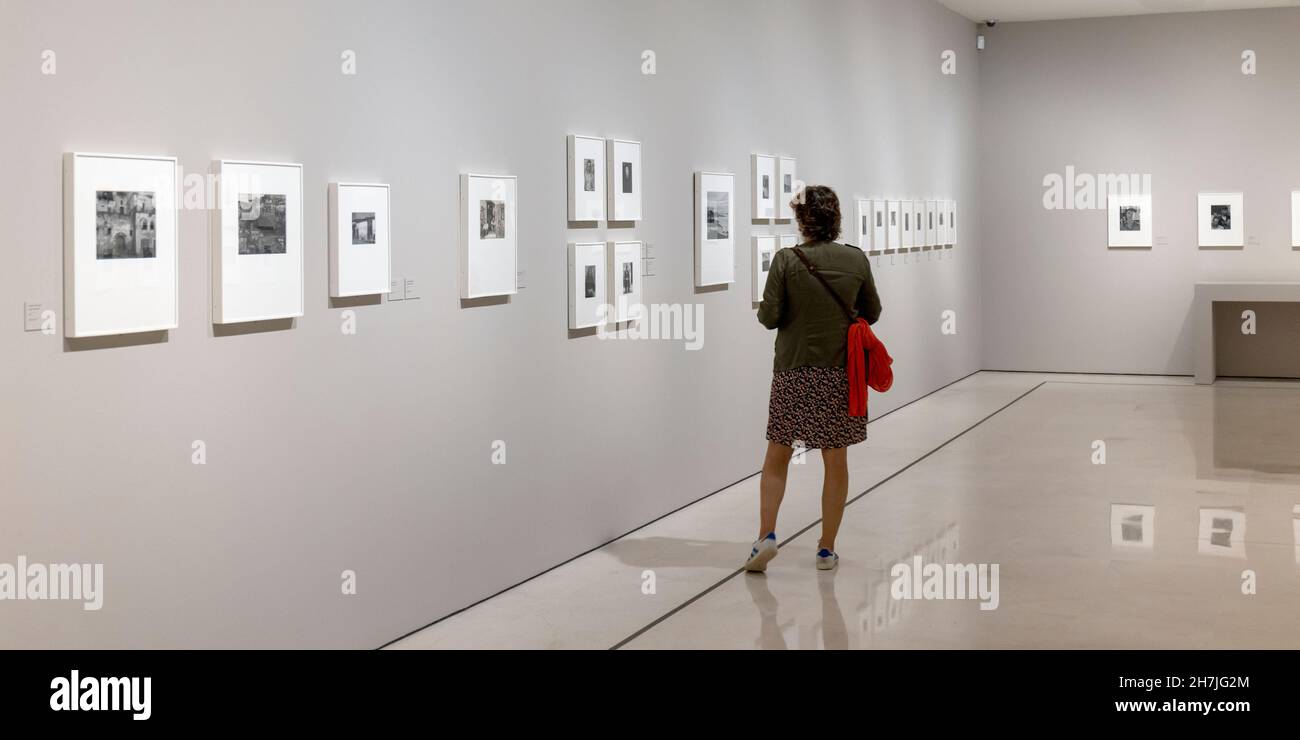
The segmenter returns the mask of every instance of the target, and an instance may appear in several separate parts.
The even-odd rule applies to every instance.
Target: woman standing
[[[764,571],[778,549],[775,529],[794,445],[821,450],[825,474],[822,497],[822,532],[815,565],[822,571],[836,568],[835,540],[843,515],[848,490],[847,447],[867,439],[867,418],[849,415],[849,383],[846,371],[849,322],[844,310],[829,291],[833,290],[843,304],[852,306],[857,316],[874,325],[880,316],[881,306],[866,254],[856,247],[835,243],[840,233],[841,213],[836,192],[825,186],[808,186],[792,204],[804,244],[775,253],[757,318],[767,329],[777,329],[767,435],[768,445],[762,472],[759,536],[744,567],[749,571]],[[809,269],[809,264],[827,281],[825,286]],[[799,249],[808,264],[793,252]]]

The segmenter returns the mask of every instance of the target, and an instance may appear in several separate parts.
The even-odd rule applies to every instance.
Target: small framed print
[[[872,235],[870,253],[879,254],[886,250],[888,245],[888,238],[887,209],[885,200],[878,199],[870,201],[871,209]]]
[[[607,142],[608,177],[607,182],[609,221],[634,222],[642,220],[642,175],[641,142],[609,138]]]
[[[1244,216],[1244,193],[1237,193],[1202,193],[1198,195],[1198,227],[1200,247],[1245,247]]]
[[[178,293],[179,287],[177,206],[178,198],[177,160],[173,157],[78,153],[64,153],[64,336],[77,338],[169,330],[179,326]]]
[[[1108,248],[1149,248],[1153,246],[1152,231],[1152,198],[1150,194],[1142,195],[1132,195],[1110,194],[1108,198]]]
[[[1239,509],[1199,508],[1198,554],[1239,558],[1246,558],[1246,513]]]
[[[950,200],[945,202],[948,214],[947,227],[947,239],[944,245],[948,248],[952,248],[956,245],[957,237],[956,206],[956,201]]]
[[[873,230],[871,207],[871,201],[866,199],[856,199],[855,204],[854,222],[855,226],[854,235],[852,243],[857,246],[865,252],[870,250]]]
[[[1292,245],[1293,249],[1300,249],[1300,191],[1293,191],[1291,195],[1292,205]],[[1297,543],[1300,544],[1300,539]]]
[[[912,226],[913,240],[911,246],[912,250],[919,250],[925,246],[926,235],[925,228],[925,201],[919,200],[911,201],[913,217]]]
[[[1111,504],[1111,543],[1113,548],[1117,549],[1150,551],[1154,549],[1155,533],[1155,507],[1146,505]]]
[[[569,328],[574,330],[599,326],[603,324],[606,316],[607,298],[606,280],[607,276],[606,243],[569,243],[568,248],[568,259],[570,275],[569,288]]]
[[[751,210],[753,220],[771,220],[776,218],[776,207],[778,191],[776,179],[776,159],[769,155],[751,154],[752,189]]]
[[[391,288],[390,261],[390,208],[389,185],[383,184],[329,183],[330,296],[336,298],[390,293]]]
[[[752,236],[753,248],[753,302],[758,303],[762,301],[771,265],[777,251],[781,248],[777,236],[771,235]]]
[[[643,243],[639,241],[609,241],[608,246],[610,271],[607,278],[610,308],[607,318],[609,323],[621,323],[640,320],[644,313],[644,303],[642,285],[642,259]]]
[[[895,252],[903,248],[904,242],[905,203],[895,200],[888,200],[886,204],[887,230],[887,241],[885,251],[889,253]]]
[[[946,205],[946,201],[940,200],[935,202],[937,210],[937,232],[934,247],[939,248],[948,243],[947,222],[948,214]]]
[[[926,248],[932,248],[938,244],[938,213],[937,202],[933,200],[927,200],[924,205],[925,231],[925,242],[922,246]]]
[[[218,160],[213,163],[213,171],[217,176],[218,208],[212,212],[213,239],[212,260],[212,321],[215,325],[300,317],[304,314],[303,204],[301,164]]]
[[[517,294],[517,177],[511,176],[460,174],[460,226],[461,238],[459,268],[462,299],[473,299]]]
[[[734,175],[729,173],[695,172],[695,263],[696,287],[702,287],[733,283],[735,279],[734,268],[735,257],[734,236]]]
[[[600,221],[605,219],[606,196],[604,191],[606,180],[605,167],[606,139],[572,134],[567,137],[568,166],[568,220],[572,222]]]
[[[791,202],[796,195],[799,185],[796,169],[797,163],[793,157],[778,157],[777,164],[778,194],[776,208],[776,219],[781,220],[790,220],[794,216]]]
[[[900,250],[910,250],[917,246],[917,228],[918,222],[914,207],[914,201],[900,201],[901,212],[900,217],[902,222],[900,246]]]

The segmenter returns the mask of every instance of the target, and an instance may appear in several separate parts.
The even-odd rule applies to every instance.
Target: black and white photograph
[[[240,194],[238,204],[239,255],[250,255],[285,254],[287,250],[287,198],[285,194]]]
[[[866,235],[870,233],[870,216],[865,214],[862,217],[861,227],[860,232],[862,235]]]
[[[763,273],[769,272],[771,268],[772,251],[763,251],[762,253],[761,268]]]
[[[503,239],[506,235],[506,224],[505,201],[499,200],[485,200],[480,200],[480,239]]]
[[[625,194],[631,194],[634,192],[633,181],[633,163],[629,161],[622,162],[621,173],[621,181],[622,183],[621,192]]]
[[[729,239],[729,206],[729,193],[722,191],[708,191],[706,197],[707,210],[706,214],[707,232],[707,238],[711,240]]]
[[[782,186],[784,194],[788,195],[792,193],[792,175],[788,174],[783,174],[783,184]]]
[[[1119,213],[1119,228],[1121,232],[1136,232],[1141,230],[1141,208],[1138,206],[1121,206]]]
[[[1210,229],[1217,231],[1227,231],[1232,229],[1232,213],[1231,206],[1226,204],[1216,204],[1210,206]]]
[[[634,263],[625,261],[622,265],[622,294],[627,295],[632,294],[634,287]]]
[[[352,245],[370,245],[375,243],[375,212],[353,212],[351,217],[352,227]]]
[[[154,258],[156,254],[156,209],[154,192],[142,191],[96,191],[96,259]]]
[[[584,284],[585,298],[590,299],[596,297],[596,265],[586,265],[584,268]]]
[[[584,171],[584,192],[595,192],[596,188],[596,171],[595,160],[590,158],[585,158],[583,167]]]
[[[761,178],[761,198],[765,200],[770,199],[770,176],[764,173]]]

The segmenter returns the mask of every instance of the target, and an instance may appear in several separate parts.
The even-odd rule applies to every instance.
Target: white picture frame
[[[1152,229],[1153,221],[1152,198],[1151,194],[1126,194],[1110,193],[1108,197],[1108,248],[1151,248],[1153,244]]]
[[[904,205],[902,201],[896,200],[887,200],[887,234],[886,253],[894,253],[903,248],[904,240]]]
[[[607,323],[619,324],[640,320],[644,315],[643,271],[642,267],[643,241],[608,241],[609,273],[607,277],[607,291],[609,295],[609,312],[607,316]]]
[[[855,200],[855,205],[852,222],[854,226],[852,239],[846,240],[855,245],[865,252],[869,251],[874,230],[872,222],[871,207],[871,200],[859,198]]]
[[[948,243],[948,229],[947,225],[948,211],[946,201],[942,200],[935,201],[937,225],[935,245],[933,245],[936,249],[941,248]]]
[[[642,220],[643,216],[641,142],[612,138],[607,140],[607,171],[608,217],[611,222],[636,222]]]
[[[573,222],[596,222],[604,220],[606,215],[606,201],[605,188],[607,179],[606,168],[606,142],[605,138],[571,134],[567,136],[568,172],[568,221]]]
[[[467,300],[514,295],[518,292],[517,177],[512,175],[496,175],[461,173],[460,178],[460,254],[459,266],[461,298]]]
[[[872,230],[871,247],[868,254],[882,254],[888,247],[888,218],[886,201],[879,199],[874,199],[870,202],[871,210]]]
[[[926,236],[925,229],[925,201],[921,200],[913,200],[911,204],[913,216],[912,225],[913,240],[911,246],[912,251],[920,251],[925,245]]]
[[[772,261],[781,247],[779,237],[775,235],[757,235],[752,237],[753,272],[753,302],[758,303],[762,301]]]
[[[1148,505],[1111,504],[1111,548],[1122,550],[1153,551],[1155,542],[1155,521],[1156,507]]]
[[[1245,239],[1244,194],[1239,192],[1229,193],[1198,193],[1198,242],[1200,247],[1205,248],[1245,247]]]
[[[212,323],[220,325],[297,318],[305,315],[304,276],[303,168],[301,164],[220,159],[211,163],[216,182],[218,208],[212,211]]]
[[[1246,558],[1246,539],[1247,517],[1244,511],[1237,509],[1213,508],[1199,508],[1198,513],[1199,518],[1198,535],[1198,554],[1242,559]]]
[[[926,200],[924,206],[925,228],[925,242],[922,246],[927,249],[931,249],[937,245],[938,241],[938,213],[937,202],[933,200]]]
[[[751,154],[751,211],[753,220],[770,221],[775,219],[777,214],[777,198],[778,192],[776,166],[776,158],[770,155]]]
[[[916,246],[916,226],[917,222],[914,210],[914,201],[904,200],[900,202],[900,232],[901,238],[899,244],[900,251],[910,250]]]
[[[568,246],[569,286],[568,297],[569,328],[575,330],[597,327],[603,325],[608,303],[607,280],[608,271],[607,246],[606,242],[578,243],[570,242]]]
[[[386,294],[391,291],[391,215],[390,188],[388,184],[336,182],[328,184],[330,296],[336,298]]]
[[[1293,249],[1300,249],[1300,191],[1292,191],[1291,195],[1292,209],[1292,235],[1291,239]]]
[[[957,205],[955,200],[947,200],[946,205],[948,210],[947,233],[947,239],[945,243],[945,248],[954,248],[957,242],[957,223],[956,219],[957,211]]]
[[[64,333],[68,339],[170,330],[179,327],[179,297],[178,161],[175,157],[67,152],[63,156],[64,296]]]
[[[800,185],[797,175],[797,161],[794,157],[777,157],[777,207],[776,216],[777,220],[787,221],[793,219],[794,214],[791,202],[797,193]]]
[[[734,283],[735,279],[735,201],[734,174],[700,171],[695,173],[695,268],[696,288]]]

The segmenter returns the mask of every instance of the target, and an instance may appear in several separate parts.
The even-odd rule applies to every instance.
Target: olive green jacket
[[[849,322],[843,311],[818,280],[789,248],[777,250],[773,257],[762,301],[758,310],[758,319],[767,329],[777,329],[774,370],[781,371],[807,366],[842,367],[846,365],[846,351]],[[881,313],[881,305],[866,253],[854,246],[826,242],[798,246],[846,304],[853,307],[857,316],[875,325]]]

